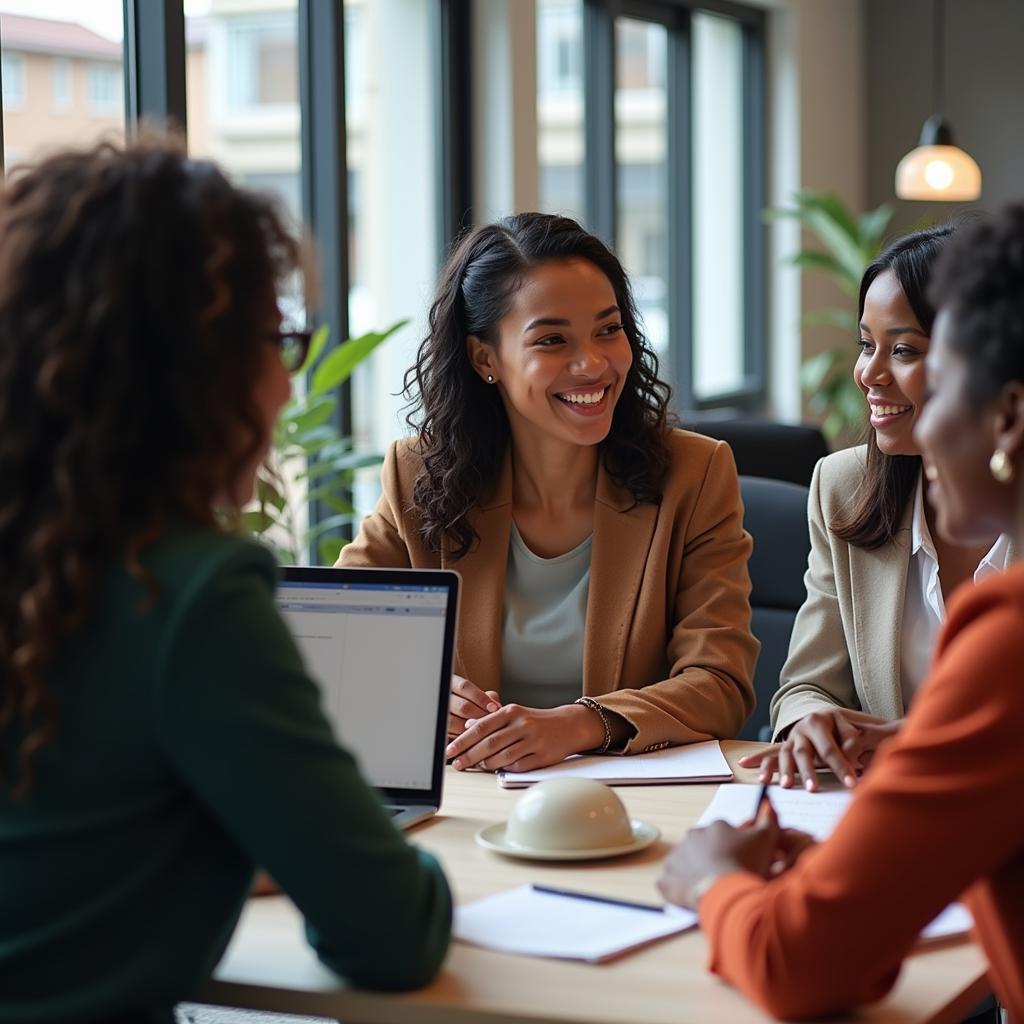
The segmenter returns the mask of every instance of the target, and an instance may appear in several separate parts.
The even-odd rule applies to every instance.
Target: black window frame
[[[766,277],[767,257],[766,234],[762,218],[767,192],[765,37],[767,21],[765,12],[728,0],[583,0],[583,25],[585,174],[584,187],[587,226],[614,247],[617,233],[617,173],[615,155],[615,21],[621,16],[662,25],[668,33],[667,82],[667,174],[672,186],[668,190],[668,314],[671,334],[667,363],[679,411],[731,408],[747,411],[761,410],[766,403],[768,371]],[[692,79],[691,32],[693,15],[699,11],[724,16],[738,22],[742,30],[743,162],[743,210],[744,380],[737,389],[700,399],[695,395],[693,365]]]

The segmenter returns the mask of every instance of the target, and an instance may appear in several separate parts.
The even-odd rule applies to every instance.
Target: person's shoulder
[[[864,478],[866,470],[867,445],[860,445],[853,447],[839,450],[824,457],[817,464],[815,471],[819,478],[819,485],[823,494],[837,494],[847,499]]]
[[[703,434],[679,428],[667,430],[665,437],[665,446],[669,457],[667,474],[670,478],[682,476],[689,477],[696,475],[701,479],[706,475],[710,465],[719,451],[724,451],[727,456],[727,461],[732,467],[735,475],[734,461],[731,450],[727,443]]]
[[[245,579],[270,593],[275,589],[279,573],[277,559],[266,546],[243,534],[219,530],[211,527],[179,525],[165,534],[143,558],[143,563],[152,574],[159,590],[174,604],[192,604],[203,594],[231,580]]]

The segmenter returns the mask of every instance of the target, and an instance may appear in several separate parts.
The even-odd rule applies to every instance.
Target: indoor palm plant
[[[244,515],[244,526],[274,549],[282,563],[299,563],[304,552],[312,549],[321,563],[333,565],[344,542],[340,531],[353,521],[356,511],[350,501],[350,489],[356,470],[382,462],[380,453],[355,451],[351,438],[342,436],[335,422],[339,403],[338,388],[379,345],[408,322],[402,319],[382,332],[370,332],[327,350],[329,330],[325,324],[314,333],[304,364],[295,371],[295,393],[282,410],[274,429],[270,452],[257,477],[255,503]],[[315,502],[326,514],[309,524],[308,509]],[[300,379],[308,377],[305,388]]]
[[[837,327],[846,333],[849,343],[831,348],[807,359],[801,367],[801,386],[810,396],[810,409],[824,418],[822,428],[829,440],[857,436],[865,421],[865,401],[851,374],[857,351],[853,342],[858,328],[856,308],[860,282],[865,269],[879,253],[884,236],[894,211],[887,203],[859,216],[854,215],[834,194],[805,190],[795,193],[792,207],[768,211],[768,218],[793,218],[817,238],[820,248],[799,250],[789,261],[802,268],[827,273],[851,301],[847,305],[814,311],[803,316],[802,327],[809,328],[825,326]]]

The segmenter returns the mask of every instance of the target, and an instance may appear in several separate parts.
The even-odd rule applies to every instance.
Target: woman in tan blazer
[[[749,631],[749,537],[744,531],[736,470],[727,445],[667,426],[668,387],[657,378],[657,361],[639,325],[628,280],[614,254],[572,220],[540,214],[521,214],[470,233],[449,259],[430,316],[431,330],[408,377],[416,436],[393,445],[384,463],[382,498],[354,541],[343,549],[339,565],[454,567],[463,580],[447,750],[457,768],[530,770],[582,751],[636,753],[703,739],[734,736],[753,707],[752,673],[759,645]]]
[[[777,767],[783,787],[802,776],[808,789],[817,788],[815,765],[824,764],[852,787],[880,744],[899,728],[911,698],[927,670],[948,597],[963,581],[1004,569],[1012,554],[1006,537],[970,550],[949,545],[934,529],[934,510],[922,487],[920,447],[911,433],[925,400],[924,362],[935,312],[926,294],[932,266],[952,228],[947,225],[913,234],[894,242],[866,271],[860,288],[860,354],[853,373],[871,408],[869,443],[825,457],[817,466],[811,483],[808,511],[812,547],[806,577],[807,599],[797,615],[787,660],[770,710],[777,745],[740,763],[760,767],[766,780]]]

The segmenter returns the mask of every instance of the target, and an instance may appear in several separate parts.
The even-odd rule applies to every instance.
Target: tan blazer
[[[829,526],[835,515],[850,501],[865,476],[866,445],[830,454],[819,462],[813,474],[808,503],[811,549],[805,580],[807,598],[796,617],[788,655],[770,711],[775,735],[811,712],[838,706],[862,711],[894,721],[904,715],[901,685],[901,630],[911,548],[912,501],[908,502],[895,540],[874,551],[856,547],[834,536]]]
[[[660,504],[638,504],[601,469],[598,475],[582,672],[583,694],[601,697],[604,705],[627,719],[637,731],[624,752],[633,753],[715,737],[733,737],[754,707],[753,670],[760,645],[750,632],[748,560],[753,544],[742,528],[742,509],[734,460],[728,445],[697,434],[674,430],[670,437],[671,463]],[[512,517],[512,470],[509,456],[494,486],[470,515],[480,540],[468,554],[456,561],[425,548],[418,529],[418,514],[411,504],[412,486],[422,464],[413,441],[403,439],[390,447],[382,472],[383,494],[373,514],[364,520],[358,538],[342,550],[339,566],[450,567],[461,574],[462,588],[454,670],[484,689],[501,690],[503,604]]]

